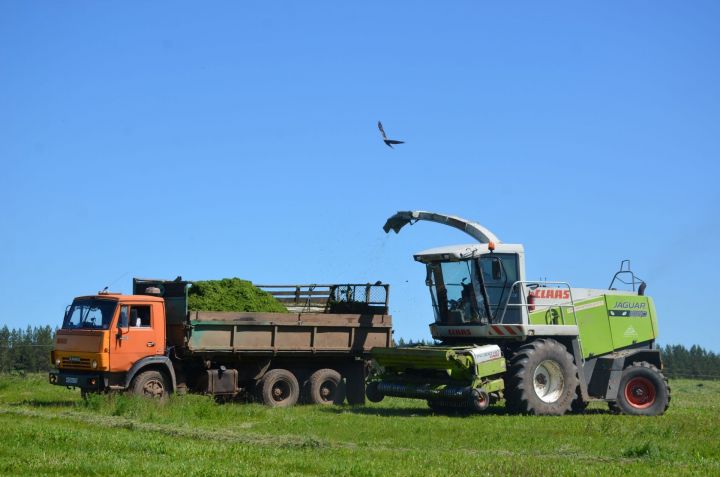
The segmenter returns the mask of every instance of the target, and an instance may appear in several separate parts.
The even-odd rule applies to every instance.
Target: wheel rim
[[[549,403],[555,402],[560,398],[564,391],[564,380],[562,370],[560,366],[557,362],[550,360],[545,360],[536,367],[533,378],[533,384],[536,395],[544,402]]]
[[[475,396],[475,405],[477,409],[484,409],[488,407],[489,405],[489,397],[487,393],[483,392],[478,392]]]
[[[329,380],[323,382],[320,387],[319,391],[320,399],[324,402],[328,402],[333,400],[335,395],[336,385],[333,381]]]
[[[143,386],[143,395],[155,398],[159,398],[163,396],[164,392],[164,385],[160,380],[156,379],[151,379],[146,382]]]
[[[625,387],[624,391],[626,400],[632,407],[639,409],[648,408],[654,404],[656,397],[656,392],[655,387],[651,381],[643,377],[636,377],[629,380]]]
[[[275,382],[272,388],[272,397],[274,401],[279,403],[285,401],[290,395],[291,390],[290,385],[287,381],[279,380]]]

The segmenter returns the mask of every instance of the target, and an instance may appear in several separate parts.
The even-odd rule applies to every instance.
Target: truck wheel
[[[308,381],[308,400],[310,403],[327,405],[335,403],[341,405],[345,398],[344,388],[341,375],[335,370],[326,368],[315,371],[310,377]]]
[[[153,370],[149,370],[140,373],[134,377],[131,387],[132,394],[157,399],[164,399],[167,397],[168,393],[166,381],[164,376],[161,372]]]
[[[616,405],[623,414],[654,416],[663,414],[669,406],[670,396],[670,389],[664,376],[656,367],[646,362],[636,362],[624,369],[620,382]]]
[[[576,396],[576,390],[579,384],[576,367],[572,356],[563,345],[552,339],[538,339],[519,348],[513,356],[505,380],[505,392],[506,404],[508,411],[518,413],[526,413],[538,415],[562,415],[569,411]]]
[[[259,382],[257,386],[260,400],[265,404],[272,407],[286,407],[291,406],[297,403],[299,396],[299,384],[294,374],[287,370],[283,369],[274,369],[267,372]]]

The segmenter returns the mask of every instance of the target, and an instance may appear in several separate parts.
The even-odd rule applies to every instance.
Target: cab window
[[[151,307],[147,305],[133,305],[130,309],[130,327],[151,327]]]
[[[502,308],[507,301],[509,306],[506,310],[503,322],[508,323],[520,323],[522,315],[520,307],[514,305],[521,303],[517,287],[511,289],[512,285],[519,279],[518,266],[518,258],[517,254],[495,253],[497,254],[485,255],[480,259],[480,265],[493,314],[499,313],[502,314]],[[508,295],[512,290],[512,296]]]

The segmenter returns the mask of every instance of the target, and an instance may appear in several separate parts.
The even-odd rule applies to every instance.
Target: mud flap
[[[350,405],[361,405],[365,404],[365,380],[366,376],[365,371],[365,361],[356,361],[347,365],[345,369],[344,375],[346,383],[346,390],[347,400]]]

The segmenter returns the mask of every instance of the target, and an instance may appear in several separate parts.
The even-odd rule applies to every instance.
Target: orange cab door
[[[164,325],[164,321],[153,313],[153,306],[149,304],[134,304],[130,303],[121,305],[116,332],[111,338],[110,371],[128,371],[134,363],[145,357],[164,354],[164,341],[162,331],[159,325]]]

